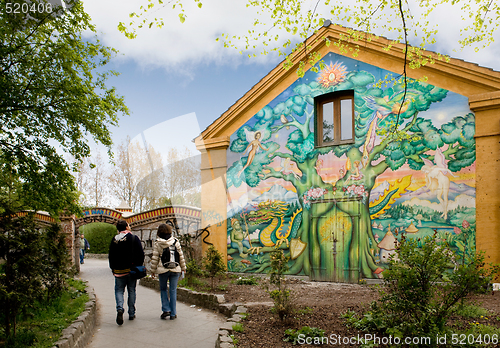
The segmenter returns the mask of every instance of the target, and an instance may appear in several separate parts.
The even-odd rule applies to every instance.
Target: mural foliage
[[[306,275],[321,280],[356,281],[360,278],[380,277],[389,255],[394,252],[396,242],[404,233],[413,238],[420,238],[437,232],[457,253],[450,256],[450,262],[457,262],[475,250],[475,145],[475,117],[469,110],[466,98],[423,82],[410,81],[405,95],[403,86],[397,83],[388,87],[379,87],[375,84],[390,72],[330,53],[325,60],[329,65],[317,74],[310,71],[260,111],[232,136],[228,156],[227,186],[231,199],[228,205],[228,270],[244,272],[264,272],[269,266],[269,252],[276,248],[284,249],[290,258],[289,273]],[[314,123],[314,97],[327,93],[353,89],[355,108],[355,140],[352,144],[315,148]],[[408,136],[402,139],[394,139],[384,136],[384,131],[396,123]]]

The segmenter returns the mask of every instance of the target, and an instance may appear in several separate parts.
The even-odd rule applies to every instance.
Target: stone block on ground
[[[234,314],[231,318],[228,319],[228,321],[236,322],[240,322],[244,319],[243,318],[242,316],[238,314]]]
[[[228,336],[229,334],[229,332],[227,330],[219,329],[218,336],[225,336],[223,335]]]
[[[238,306],[235,312],[235,314],[244,313],[248,312],[247,311],[247,308],[243,306]]]
[[[55,342],[54,346],[58,348],[70,348],[69,343],[67,340],[61,339],[56,342]]]
[[[232,326],[236,323],[232,322],[226,322],[218,329],[223,330],[227,330],[230,334],[233,330]]]
[[[234,348],[234,345],[231,343],[226,342],[222,342],[220,345],[220,348]]]

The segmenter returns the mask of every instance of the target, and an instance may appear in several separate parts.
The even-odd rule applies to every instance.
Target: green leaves
[[[65,208],[76,211],[75,187],[69,168],[60,152],[56,148],[72,155],[78,161],[90,155],[89,138],[110,148],[112,142],[108,126],[117,125],[118,115],[129,113],[122,97],[118,96],[114,88],[108,88],[105,83],[108,76],[116,73],[102,69],[116,51],[109,47],[102,46],[97,39],[82,40],[81,31],[94,32],[89,16],[83,11],[83,5],[77,1],[74,6],[67,10],[67,15],[55,18],[42,24],[29,23],[20,31],[8,17],[1,17],[0,36],[2,43],[0,53],[0,85],[0,164],[9,165],[18,174],[15,179],[22,183],[22,192],[29,204],[25,209],[40,209],[55,213]]]
[[[370,304],[371,310],[361,318],[352,312],[347,313],[344,317],[349,325],[364,331],[377,332],[384,334],[393,334],[399,337],[433,336],[446,332],[450,329],[445,326],[457,303],[466,299],[469,295],[483,291],[499,270],[498,266],[484,267],[484,256],[472,254],[467,263],[460,264],[455,259],[449,245],[436,234],[422,239],[414,239],[403,237],[396,248],[397,256],[390,261],[389,268],[384,271],[384,291],[380,292],[380,299]]]
[[[210,245],[203,259],[203,267],[207,273],[207,274],[211,279],[211,285],[214,290],[214,278],[218,276],[223,275],[226,270],[226,265],[224,264],[222,254],[216,249],[215,249],[213,245]]]
[[[148,0],[148,6],[139,6],[139,11],[130,13],[128,17],[137,19],[126,24],[122,22],[119,23],[117,29],[124,34],[127,38],[132,39],[137,38],[137,29],[143,28],[146,24],[149,29],[155,26],[159,28],[164,27],[164,21],[162,17],[156,17],[152,19],[148,17],[148,14],[167,8],[167,5],[161,0]],[[173,0],[168,2],[170,8],[174,11],[178,11],[179,22],[183,23],[186,21],[187,17],[184,7],[185,2],[190,0]],[[202,0],[193,0],[197,8],[201,9],[203,6]]]

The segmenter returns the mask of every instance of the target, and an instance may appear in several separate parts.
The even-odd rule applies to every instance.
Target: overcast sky
[[[242,34],[251,29],[255,14],[252,9],[246,8],[244,0],[216,0],[204,1],[201,9],[197,8],[192,0],[186,2],[187,19],[182,25],[176,14],[166,7],[153,14],[166,20],[163,29],[145,29],[138,31],[137,39],[129,40],[117,30],[117,23],[129,21],[129,13],[139,10],[137,6],[148,1],[126,0],[83,0],[86,10],[91,16],[102,42],[119,50],[120,54],[114,59],[110,67],[122,74],[118,77],[110,79],[109,83],[117,88],[119,94],[125,96],[125,101],[132,114],[121,119],[119,128],[113,128],[113,138],[116,143],[122,142],[126,136],[142,138],[151,137],[151,143],[173,139],[178,143],[190,144],[191,140],[224,112],[283,59],[274,55],[250,59],[233,49],[225,48],[215,40],[221,33]],[[500,71],[500,41],[479,53],[470,50],[459,52],[452,52],[458,39],[460,20],[451,18],[452,11],[446,10],[446,14],[437,13],[440,35],[432,50]],[[168,121],[186,115],[183,119]]]

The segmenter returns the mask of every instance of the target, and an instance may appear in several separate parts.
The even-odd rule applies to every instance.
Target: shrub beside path
[[[224,317],[207,309],[193,308],[178,301],[177,306],[178,319],[174,320],[160,320],[161,308],[160,295],[158,291],[137,284],[136,319],[132,321],[128,321],[127,307],[125,307],[124,323],[121,327],[116,324],[116,308],[114,296],[114,279],[109,268],[107,259],[92,259],[88,258],[81,267],[80,277],[88,282],[90,286],[94,288],[97,300],[97,323],[94,336],[88,347],[93,348],[107,348],[112,347],[129,348],[146,347],[150,348],[171,346],[181,348],[214,348],[217,339],[219,328],[225,321]]]

